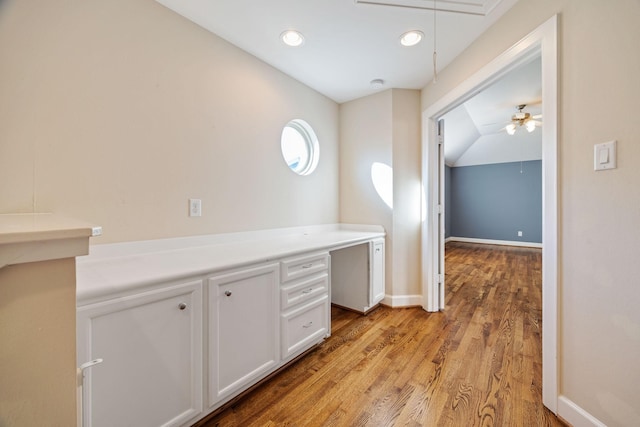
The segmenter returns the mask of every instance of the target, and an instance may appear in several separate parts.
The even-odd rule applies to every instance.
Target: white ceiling
[[[341,103],[391,88],[421,89],[433,79],[434,17],[432,0],[156,0],[170,9],[334,100]],[[525,110],[533,114],[541,113],[541,73],[539,59],[519,68],[445,116],[445,160],[451,166],[456,166],[540,159],[542,155],[540,129],[530,134],[521,131],[512,136],[501,130],[516,111],[516,104],[530,104]],[[519,0],[436,0],[437,70],[441,70]],[[283,45],[279,34],[288,29],[298,29],[305,37],[305,43],[298,49]],[[422,43],[413,47],[403,47],[398,40],[408,30],[420,30],[426,35]],[[374,87],[369,83],[374,79],[383,79],[383,87]],[[396,4],[391,6],[370,3]]]
[[[517,68],[483,91],[443,116],[445,123],[444,139],[445,162],[450,166],[463,166],[492,163],[498,163],[533,160],[540,160],[542,156],[542,141],[541,128],[536,128],[531,134],[522,127],[517,128],[515,135],[508,135],[504,129],[517,109],[517,105],[526,104],[524,111],[534,115],[542,114],[542,103],[541,60],[539,57]]]
[[[351,100],[390,88],[422,89],[433,77],[433,12],[422,8],[433,7],[434,0],[382,0],[387,3],[414,7],[397,7],[358,3],[353,0],[156,0],[160,3],[339,103]],[[442,70],[476,38],[519,0],[437,0],[436,29],[438,71]],[[303,33],[306,42],[300,47],[294,48],[284,45],[278,36],[286,29],[296,29]],[[399,36],[409,30],[422,30],[426,38],[416,47],[402,47],[399,42]],[[383,79],[385,83],[382,87],[372,87],[370,83],[372,79]],[[442,9],[458,10],[466,13],[447,12]]]

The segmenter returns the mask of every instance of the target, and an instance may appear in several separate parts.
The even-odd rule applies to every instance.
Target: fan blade
[[[542,114],[539,114],[531,116],[533,119],[540,119],[542,118]]]

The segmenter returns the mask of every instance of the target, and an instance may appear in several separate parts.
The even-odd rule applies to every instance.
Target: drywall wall
[[[392,156],[393,152],[392,141],[392,91],[388,90],[340,105],[340,150],[339,154],[340,174],[340,221],[346,223],[381,224],[387,232],[385,254],[385,282],[387,295],[393,293],[392,273],[393,269],[393,223],[392,208],[387,205],[375,190],[372,179],[372,165],[379,162],[392,168]]]
[[[392,249],[393,265],[393,295],[402,296],[421,295],[420,280],[421,228],[421,136],[420,91],[395,89],[392,92],[392,109],[393,191],[393,234],[394,244]],[[407,304],[421,304],[421,301],[406,300]]]
[[[340,218],[343,223],[383,224],[387,232],[385,272],[387,304],[420,305],[420,191],[420,92],[413,90],[392,89],[342,104],[340,108]],[[377,193],[372,180],[372,167],[374,163],[381,163],[393,168],[392,186],[393,190],[392,207],[388,206]]]
[[[332,101],[183,18],[152,0],[132,0],[57,2],[30,2],[7,0],[0,3],[0,212],[54,212],[103,225],[104,235],[92,243],[99,243],[338,222],[338,105]],[[304,118],[316,131],[320,146],[320,159],[316,172],[300,178],[287,168],[280,152],[280,136],[283,126],[293,118]],[[202,217],[188,218],[188,198],[202,199]]]
[[[450,215],[451,236],[458,237],[494,240],[542,243],[542,161],[535,161],[502,163],[450,168],[450,203],[445,208]],[[518,231],[522,231],[522,236],[518,236]]]
[[[626,113],[635,111],[640,94],[640,56],[636,45],[640,37],[640,2],[636,0],[605,2],[593,0],[541,0],[534,2],[520,1],[439,75],[437,84],[427,86],[422,93],[422,109],[427,108],[501,53],[555,14],[559,14],[559,133],[558,137],[559,221],[559,347],[558,358],[560,395],[609,427],[640,425],[640,371],[636,367],[640,354],[640,296],[637,285],[636,257],[640,250],[639,226],[640,220],[640,137],[636,124]],[[618,141],[618,169],[598,173],[593,170],[593,145],[613,139]],[[576,411],[572,411],[583,425],[591,424]]]
[[[63,259],[6,266],[0,270],[0,425],[4,427],[45,425],[50,426],[76,426],[76,383],[75,259]]]

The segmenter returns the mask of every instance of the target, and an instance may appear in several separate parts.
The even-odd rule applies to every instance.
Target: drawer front
[[[326,295],[319,299],[301,307],[293,310],[282,315],[282,347],[283,359],[297,354],[303,351],[322,340],[328,333],[328,327],[329,299]]]
[[[281,278],[282,282],[286,282],[305,276],[322,271],[327,270],[329,265],[329,256],[327,252],[322,252],[303,256],[285,259],[281,263]]]
[[[282,286],[281,291],[281,308],[283,311],[288,309],[295,305],[311,300],[322,295],[328,294],[328,284],[329,280],[327,272],[311,277],[302,279],[298,281]]]

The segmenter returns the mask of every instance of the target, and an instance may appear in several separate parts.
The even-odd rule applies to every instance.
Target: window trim
[[[280,146],[282,155],[288,168],[293,172],[299,175],[304,176],[311,174],[317,167],[319,159],[319,145],[317,137],[313,129],[305,120],[299,119],[292,119],[283,128],[281,135],[281,142]],[[283,147],[283,133],[286,128],[290,128],[298,132],[304,141],[305,142],[308,155],[308,160],[303,168],[299,170],[292,168],[289,165],[285,157]]]

